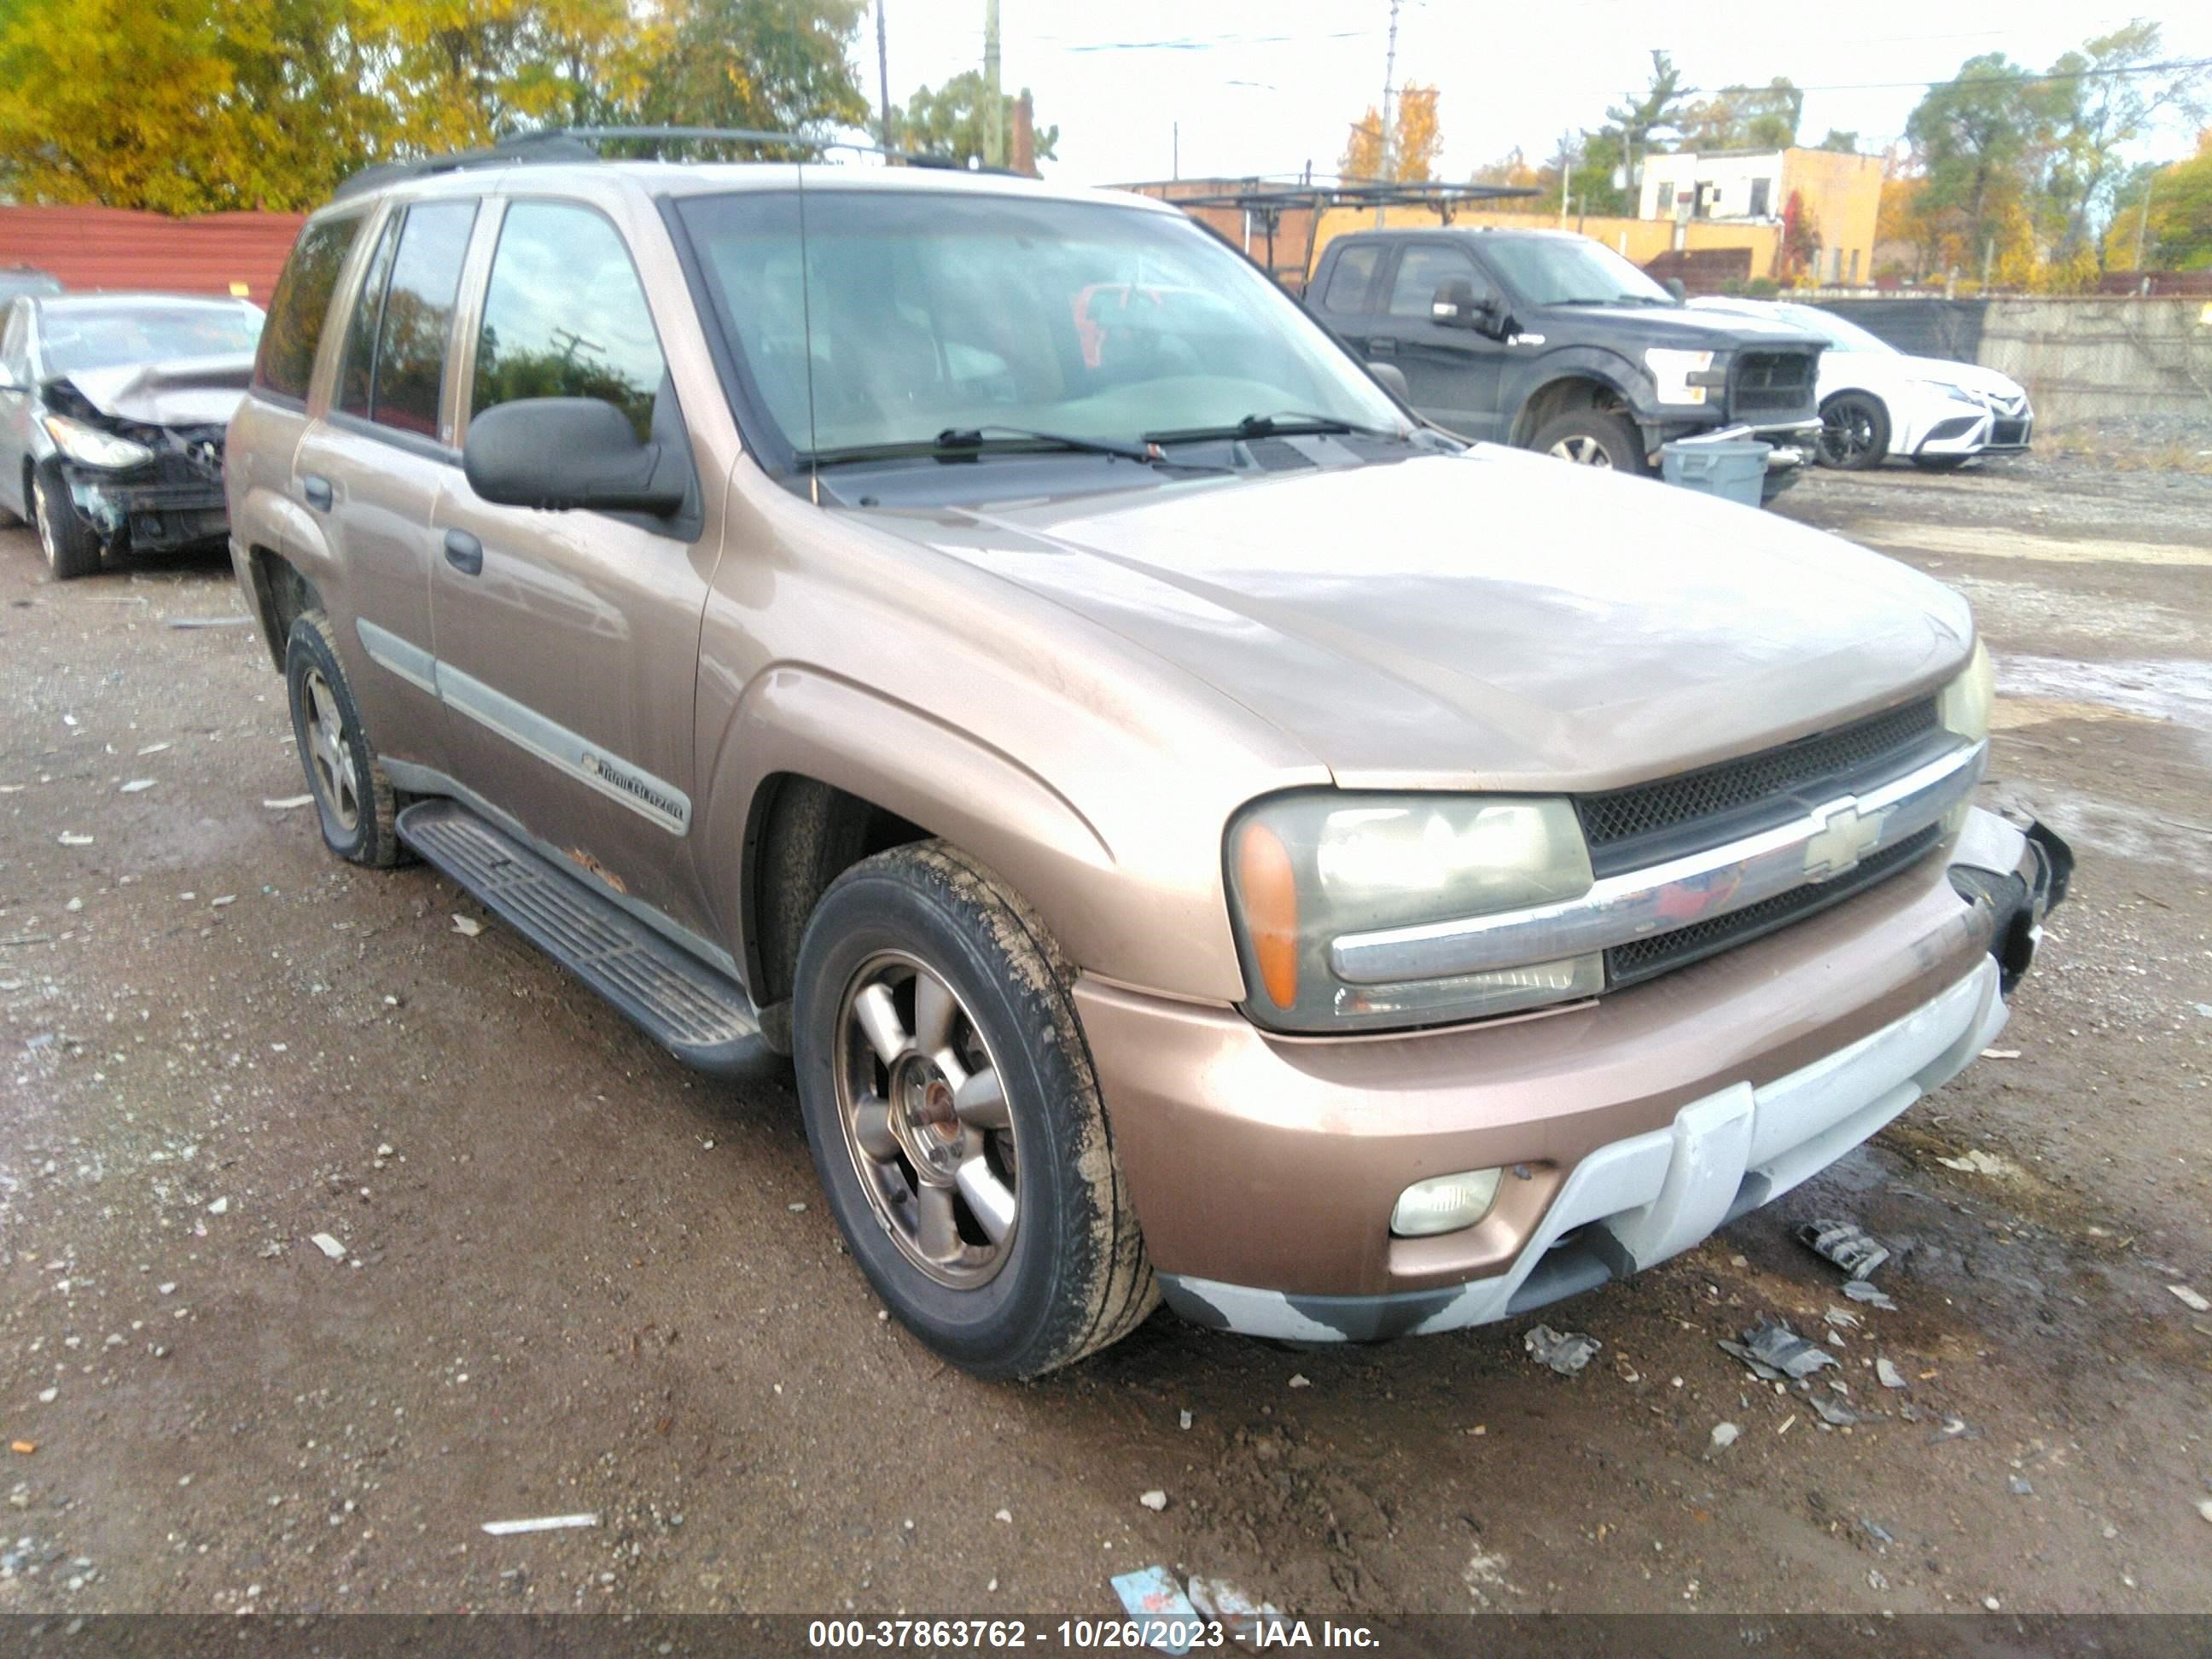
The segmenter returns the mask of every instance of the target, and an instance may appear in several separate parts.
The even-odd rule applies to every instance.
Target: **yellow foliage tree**
[[[369,88],[374,70],[366,40],[352,26],[349,0],[264,0],[251,5],[199,0],[149,5],[139,0],[21,0],[0,28],[0,170],[17,199],[100,204],[181,214],[227,209],[303,207],[322,200],[338,179],[381,155],[389,110]]]
[[[1440,145],[1436,86],[1409,83],[1399,95],[1393,126],[1394,139],[1388,177],[1391,182],[1425,182],[1431,180]],[[1339,160],[1339,175],[1351,180],[1377,180],[1385,178],[1382,145],[1382,123],[1378,111],[1371,105],[1349,130],[1346,149]]]

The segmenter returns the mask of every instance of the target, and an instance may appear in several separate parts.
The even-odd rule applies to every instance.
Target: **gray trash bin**
[[[1665,444],[1662,451],[1662,471],[1665,482],[1757,508],[1761,506],[1766,462],[1772,446],[1747,437],[1726,439],[1687,439]]]

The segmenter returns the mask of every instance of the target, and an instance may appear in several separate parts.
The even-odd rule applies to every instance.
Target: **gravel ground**
[[[1098,1360],[1033,1386],[987,1386],[944,1367],[881,1317],[819,1202],[789,1091],[694,1079],[431,872],[367,874],[329,860],[304,810],[277,680],[249,629],[169,625],[237,609],[219,564],[148,565],[52,586],[21,532],[0,532],[0,1610],[1114,1611],[1111,1575],[1158,1562],[1314,1613],[1482,1609],[2201,1610],[2212,1607],[2212,1320],[2167,1287],[2212,1293],[2204,1067],[2212,1030],[2212,479],[2113,473],[2068,460],[1807,482],[1780,510],[1882,545],[1970,592],[2001,663],[1995,799],[2040,811],[2075,842],[2082,866],[2000,1050],[1824,1179],[1641,1279],[1547,1312],[1605,1345],[1579,1376],[1554,1376],[1523,1352],[1525,1322],[1389,1347],[1308,1352],[1196,1332],[1163,1316]],[[1714,1345],[1771,1312],[1826,1340],[1841,1362],[1816,1392],[1867,1420],[1831,1427],[1807,1388],[1761,1385]],[[1893,1312],[1850,1304],[1790,1229],[1840,1210],[1891,1243]],[[484,1521],[592,1511],[596,1528],[493,1539]]]

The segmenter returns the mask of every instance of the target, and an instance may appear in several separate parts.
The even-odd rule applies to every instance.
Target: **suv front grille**
[[[1577,802],[1595,874],[1601,877],[1652,865],[1787,822],[1817,806],[1899,775],[1954,743],[1939,726],[1936,698],[1929,697],[1770,750],[1655,781],[1580,798]]]
[[[1605,952],[1607,984],[1611,989],[1638,982],[1731,948],[1831,907],[1867,890],[1917,860],[1942,838],[1942,825],[1935,823],[1872,856],[1832,882],[1812,884],[1724,915],[1612,948]]]
[[[1741,353],[1735,366],[1730,408],[1731,415],[1809,412],[1814,408],[1817,355],[1801,352],[1753,352]]]

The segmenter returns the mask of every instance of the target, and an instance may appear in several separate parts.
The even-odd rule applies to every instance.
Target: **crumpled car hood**
[[[254,364],[252,355],[242,354],[79,370],[62,377],[97,410],[112,418],[158,426],[226,426],[251,384]]]
[[[1973,635],[1965,601],[1911,568],[1820,532],[1651,481],[1613,476],[1491,445],[1462,454],[1230,483],[1215,481],[970,511],[867,511],[867,521],[1047,597],[1129,640],[1221,692],[1298,742],[1345,787],[1594,790],[1662,775],[1829,727],[1937,685],[1964,664]]]

